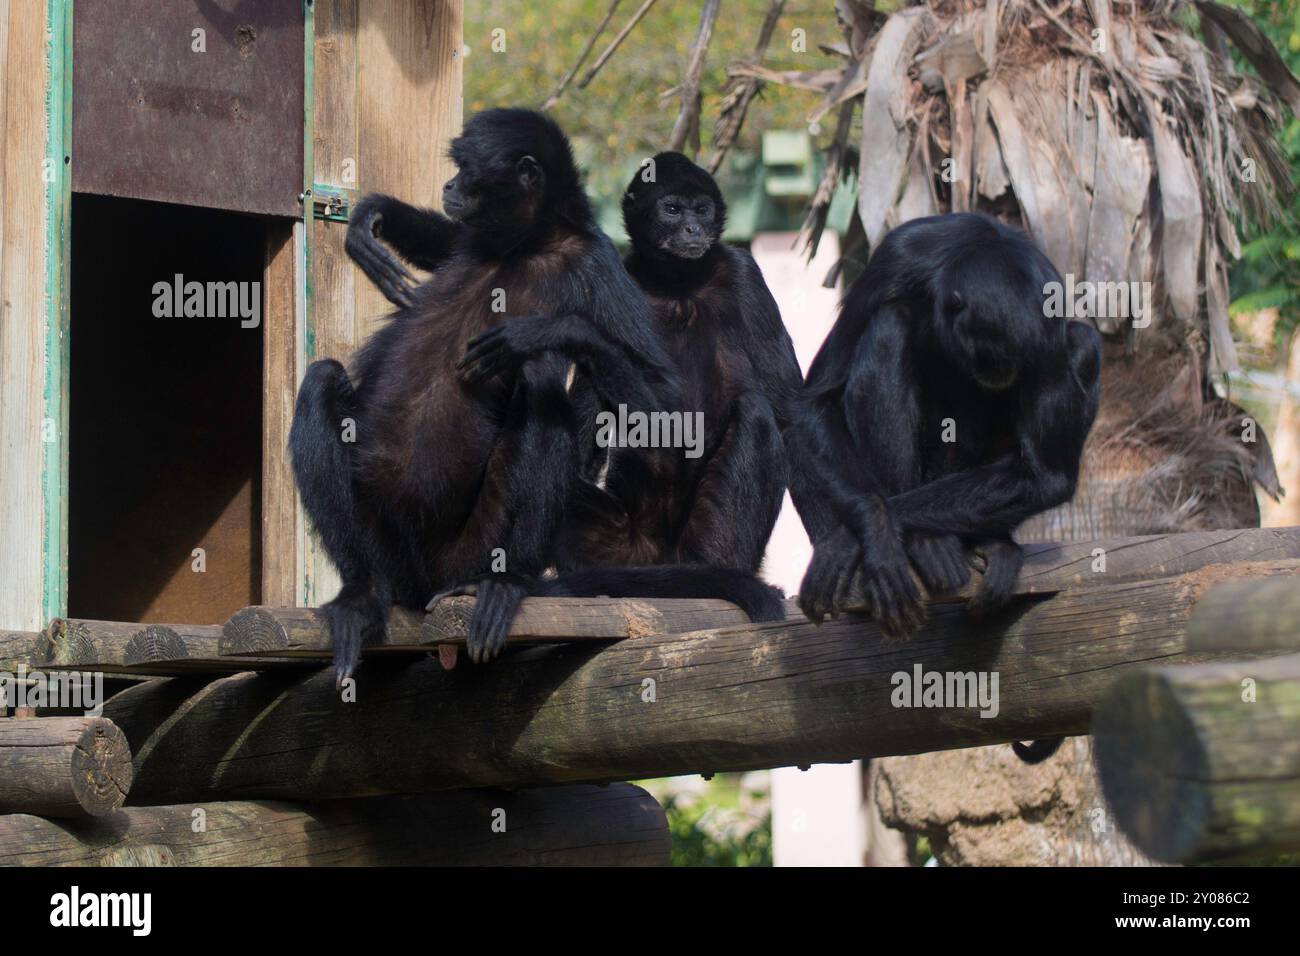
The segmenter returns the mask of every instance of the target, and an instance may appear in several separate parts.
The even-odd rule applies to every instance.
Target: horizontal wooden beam
[[[108,814],[122,805],[133,778],[132,757],[125,735],[108,719],[88,717],[44,717],[23,719],[0,718],[0,814],[31,813],[54,817],[97,816]]]
[[[1189,625],[1188,639],[1191,649],[1212,652],[1232,651],[1241,653],[1289,651],[1300,652],[1300,590],[1295,581],[1282,577],[1248,577],[1219,584],[1201,599]]]
[[[116,674],[172,676],[199,673],[229,673],[252,668],[287,666],[284,660],[251,661],[223,659],[218,651],[223,627],[215,625],[144,624],[61,618],[55,618],[44,633],[43,659],[35,663],[43,669],[93,671]]]
[[[1260,858],[1300,850],[1300,655],[1244,661],[1153,668],[1121,678],[1103,697],[1094,719],[1095,751],[1102,788],[1121,828],[1147,855],[1164,862],[1190,863],[1235,858]]]
[[[1300,529],[1289,528],[1159,535],[1110,539],[1083,543],[1026,545],[1026,563],[1016,589],[1020,595],[1046,595],[1073,588],[1176,575],[1193,571],[1214,563],[1300,559]],[[744,613],[724,601],[672,599],[615,599],[598,598],[526,598],[513,624],[509,641],[514,644],[626,639],[657,633],[679,633],[748,623]],[[236,613],[224,627],[220,648],[221,655],[328,660],[331,656],[331,638],[314,608],[249,607]],[[464,644],[474,598],[456,597],[442,600],[425,616],[394,608],[384,640],[363,650],[363,656],[426,653],[441,644]],[[969,597],[979,588],[981,577],[977,574],[954,598]],[[799,616],[793,600],[787,604],[789,618]]]
[[[747,623],[748,617],[736,606],[721,600],[574,598],[526,598],[513,623],[509,640],[513,645],[597,640],[610,641],[661,633],[674,633]],[[329,633],[314,609],[251,607],[237,612],[225,626],[220,651],[229,657],[253,655],[327,661],[333,655]],[[450,597],[439,602],[424,616],[394,608],[387,633],[380,643],[364,648],[367,658],[395,653],[426,654],[441,645],[464,645],[475,600],[471,597]]]
[[[513,791],[458,791],[415,797],[387,797],[305,806],[284,803],[232,802],[126,809],[72,829],[23,813],[0,817],[0,866],[402,866],[406,865],[655,866],[668,864],[671,843],[664,811],[646,791],[627,783],[607,787],[577,786]]]
[[[928,625],[909,642],[886,641],[869,620],[852,615],[816,628],[802,619],[642,637],[614,643],[521,648],[489,664],[443,671],[436,661],[367,660],[358,670],[356,687],[340,695],[328,670],[307,674],[240,674],[205,684],[188,680],[158,681],[123,691],[105,704],[105,713],[122,727],[138,756],[131,802],[156,803],[255,797],[314,799],[467,787],[614,780],[840,761],[1088,732],[1094,702],[1117,676],[1156,662],[1186,660],[1185,629],[1193,605],[1204,589],[1243,573],[1296,574],[1295,561],[1272,564],[1215,564],[1180,576],[1122,582],[1024,598],[998,616],[976,621],[954,604],[936,605]],[[923,693],[935,680],[953,692],[947,697]],[[959,685],[972,699],[955,699]]]

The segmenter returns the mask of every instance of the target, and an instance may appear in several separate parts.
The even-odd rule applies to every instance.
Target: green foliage
[[[720,809],[716,806],[698,799],[684,799],[682,795],[674,795],[666,800],[664,805],[672,838],[672,866],[772,866],[771,812],[765,815],[759,825],[752,827],[719,827],[712,824]]]
[[[1300,322],[1300,193],[1291,198],[1280,220],[1265,232],[1257,230],[1243,250],[1242,260],[1233,271],[1232,288],[1237,295],[1230,308],[1234,315],[1269,308],[1278,308],[1281,320],[1277,332],[1284,339]],[[1300,72],[1300,0],[1225,0],[1251,16],[1277,47],[1293,72]],[[1292,169],[1292,182],[1300,181],[1300,121],[1292,117],[1281,132],[1280,138]]]
[[[701,3],[659,0],[587,88],[579,91],[576,84],[640,5],[639,0],[624,0],[570,87],[551,112],[572,137],[591,192],[603,202],[619,195],[641,159],[663,149],[681,104],[676,95],[662,104],[659,96],[681,80],[698,25]],[[610,5],[610,0],[549,0],[545,3],[522,3],[518,0],[483,0],[465,5],[465,109],[467,114],[497,105],[540,107],[571,67]],[[702,86],[701,150],[705,160],[711,153],[713,124],[718,115],[729,62],[751,55],[768,6],[768,0],[724,0],[714,33]],[[839,61],[818,51],[818,44],[842,43],[831,0],[790,0],[777,26],[762,65],[778,70],[813,70],[833,66]],[[752,105],[738,147],[754,150],[765,128],[805,129],[807,112],[820,100],[816,93],[782,88],[768,91]],[[794,52],[792,33],[797,28],[806,32],[806,52]],[[493,30],[504,30],[505,52],[493,52]],[[833,120],[817,132],[827,140],[833,130]]]

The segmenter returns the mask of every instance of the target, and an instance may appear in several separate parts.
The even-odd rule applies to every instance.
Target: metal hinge
[[[314,183],[310,195],[314,218],[343,222],[347,221],[352,207],[355,203],[358,191],[339,187]],[[305,201],[309,197],[305,195],[301,198]]]

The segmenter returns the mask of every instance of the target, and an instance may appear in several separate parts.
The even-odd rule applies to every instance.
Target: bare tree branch
[[[700,89],[704,67],[715,24],[720,8],[721,0],[706,0],[701,13],[699,26],[681,88],[681,108],[673,128],[668,145],[668,150],[681,151],[690,143],[692,147],[692,159],[698,152],[701,97]]]
[[[578,84],[578,89],[585,89],[590,83],[598,72],[613,55],[621,44],[654,4],[657,0],[644,0],[640,8],[636,11],[631,19],[605,49],[595,63]]]
[[[586,43],[575,63],[563,76],[556,89],[540,108],[546,112],[553,107],[565,91],[586,59],[590,54],[596,42],[603,33],[621,3],[621,0],[612,0],[611,6],[602,20]]]
[[[707,167],[711,173],[716,173],[741,130],[750,104],[762,90],[764,84],[762,80],[753,76],[741,78],[733,74],[729,79],[724,91],[725,96],[714,130],[714,152]],[[763,58],[785,4],[785,0],[771,0],[750,63],[757,66]]]

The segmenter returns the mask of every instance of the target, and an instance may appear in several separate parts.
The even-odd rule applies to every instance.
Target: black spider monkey
[[[987,562],[982,590],[967,606],[980,614],[1009,601],[1024,558],[1010,534],[1025,518],[1070,500],[1076,487],[1081,452],[1099,405],[1100,336],[1090,325],[1048,314],[1044,298],[1060,274],[1026,234],[983,215],[956,214],[913,220],[889,232],[848,292],[840,315],[809,371],[791,433],[794,448],[792,494],[814,544],[814,556],[800,589],[799,604],[814,623],[839,613],[858,571],[884,633],[903,636],[921,624],[925,609],[910,566],[932,593],[959,588],[969,577],[964,548],[983,549]]]
[[[356,356],[354,388],[339,362],[315,362],[303,378],[289,445],[304,506],[343,578],[343,590],[321,610],[332,633],[339,681],[353,673],[362,643],[382,632],[391,603],[423,608],[431,596],[477,582],[478,598],[468,640],[471,659],[488,660],[501,650],[517,605],[526,593],[709,596],[730,599],[758,619],[780,616],[780,597],[752,577],[723,574],[704,579],[679,567],[581,573],[542,583],[536,576],[555,562],[557,531],[576,482],[592,467],[587,419],[600,404],[648,410],[680,406],[679,380],[651,327],[645,299],[620,265],[613,245],[597,226],[565,136],[549,118],[528,110],[489,110],[472,118],[450,149],[459,173],[444,189],[445,216],[377,194],[359,203],[348,231],[346,249],[399,310]],[[511,316],[578,331],[581,342],[467,376],[460,367],[468,343]],[[431,280],[416,288],[403,265],[377,241],[380,234],[413,264],[434,271]],[[497,548],[509,558],[511,574],[490,573]],[[356,423],[354,446],[341,439],[347,419]]]
[[[786,485],[786,454],[781,435],[802,376],[779,310],[752,255],[720,241],[726,219],[726,204],[712,176],[680,153],[664,152],[641,164],[625,191],[621,208],[632,247],[624,265],[649,299],[655,326],[683,380],[687,413],[702,413],[705,435],[698,458],[674,457],[665,473],[662,459],[626,456],[609,469],[604,489],[582,483],[579,507],[564,529],[565,555],[580,566],[684,562],[756,572],[780,509]]]

